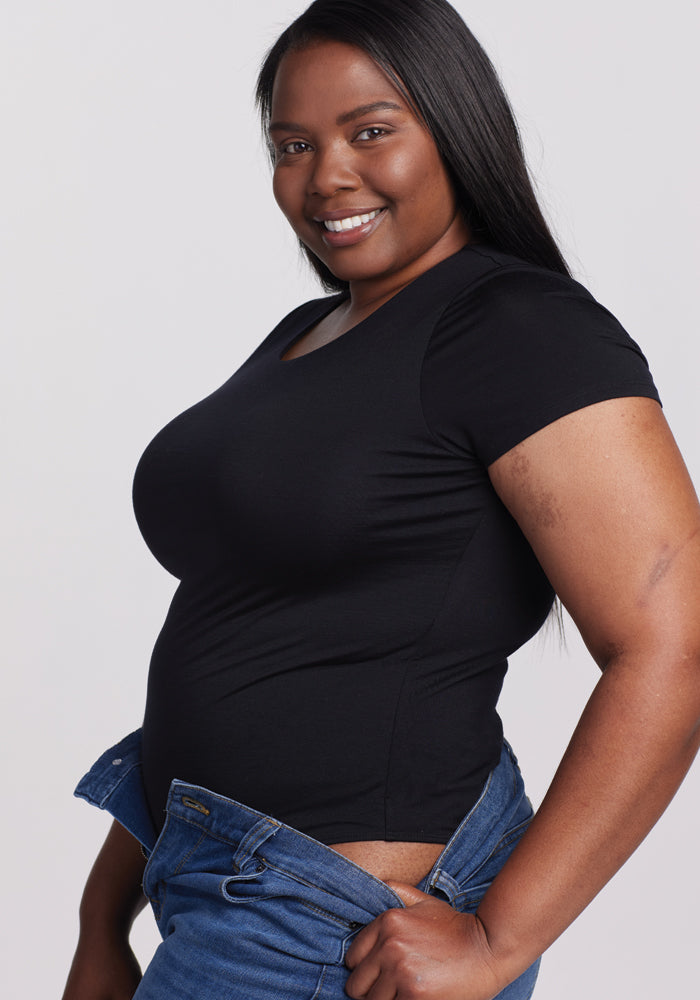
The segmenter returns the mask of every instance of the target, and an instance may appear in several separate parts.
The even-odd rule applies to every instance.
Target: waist
[[[309,667],[271,677],[225,698],[215,698],[203,683],[183,691],[179,685],[155,689],[150,682],[143,734],[143,773],[147,796],[156,828],[162,825],[171,780],[177,779],[210,789],[274,817],[328,845],[375,841],[445,844],[459,820],[477,799],[490,770],[498,763],[503,735],[495,705],[506,665],[498,663],[481,673],[471,675],[461,663],[436,670],[431,660],[383,661]]]
[[[348,877],[350,885],[359,878],[385,901],[383,909],[396,903],[386,902],[387,896],[396,898],[383,879],[311,837],[249,807],[203,788],[177,780],[172,782],[168,798],[168,813],[171,838],[174,822],[207,835],[215,841],[232,844],[234,869],[255,856],[263,844],[266,863],[283,866],[293,864],[298,874],[311,881],[321,880],[321,888],[336,892],[338,866]],[[516,760],[508,745],[504,743],[498,764],[488,776],[477,801],[453,832],[443,850],[437,845],[421,845],[439,853],[428,875],[420,880],[419,887],[427,891],[439,888],[451,901],[464,894],[458,886],[474,871],[482,881],[494,865],[493,875],[504,859],[500,855],[522,832],[532,815]],[[78,786],[75,794],[108,811],[141,842],[148,854],[167,839],[165,829],[159,839],[150,821],[141,778],[141,734],[137,731],[104,752]],[[354,898],[354,887],[348,899]]]
[[[415,885],[428,874],[444,848],[445,844],[405,842],[371,841],[356,841],[345,843],[328,845],[334,850],[382,881],[397,881]]]

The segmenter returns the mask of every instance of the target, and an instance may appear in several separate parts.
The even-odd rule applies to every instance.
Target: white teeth
[[[330,231],[336,233],[353,229],[365,224],[371,221],[379,215],[381,210],[376,210],[370,213],[349,217],[339,220],[327,220],[323,223],[325,228]]]

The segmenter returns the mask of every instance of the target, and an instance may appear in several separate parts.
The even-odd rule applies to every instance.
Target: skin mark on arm
[[[562,521],[562,514],[557,504],[554,493],[537,486],[531,470],[531,464],[522,446],[516,446],[512,453],[512,474],[517,484],[517,489],[525,500],[528,515],[535,527],[553,528]]]
[[[691,533],[686,540],[673,550],[668,543],[664,543],[648,577],[644,592],[638,602],[638,606],[642,607],[646,606],[654,591],[667,575],[677,558],[700,533],[700,527],[696,527]]]
[[[663,553],[656,561],[649,576],[647,583],[647,590],[652,590],[664,578],[673,562],[676,555],[679,550],[675,552],[669,552],[670,546],[666,543],[663,547]]]

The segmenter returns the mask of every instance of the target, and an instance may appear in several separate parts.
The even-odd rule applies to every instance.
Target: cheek
[[[274,197],[279,207],[284,211],[285,201],[285,188],[284,183],[276,169],[274,170],[272,182],[272,189]]]
[[[273,174],[272,187],[274,197],[279,207],[285,215],[291,220],[298,209],[299,198],[294,179],[289,173],[276,168]]]
[[[403,202],[411,205],[412,211],[422,211],[427,215],[433,215],[439,209],[451,215],[455,201],[453,189],[442,162],[432,149],[422,150],[412,155],[407,152],[395,157],[392,162],[391,169],[386,171],[384,178],[384,191],[395,198],[398,203]]]
[[[378,164],[371,181],[372,186],[387,197],[398,203],[408,200],[412,200],[420,195],[420,189],[425,181],[425,172],[423,168],[409,152],[405,151],[393,156],[389,161]]]

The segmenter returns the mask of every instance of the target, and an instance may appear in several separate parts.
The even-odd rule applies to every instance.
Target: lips
[[[315,213],[313,217],[313,221],[318,222],[323,222],[329,220],[335,221],[371,213],[383,210],[386,206],[382,205],[378,206],[348,206],[334,210],[329,210]]]
[[[339,219],[326,219],[321,222],[327,230],[336,233],[343,231],[348,231],[370,222],[379,215],[381,210],[377,209],[369,213],[357,214]]]
[[[371,235],[384,218],[385,211],[384,207],[374,209],[347,209],[324,213],[314,217],[314,222],[322,229],[322,239],[327,246],[336,247],[351,246]]]

